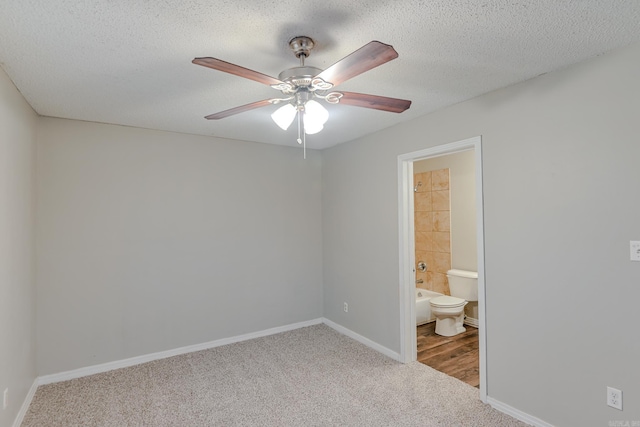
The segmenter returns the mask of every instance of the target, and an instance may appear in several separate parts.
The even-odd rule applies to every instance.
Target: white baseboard
[[[37,377],[32,384],[29,390],[13,423],[13,427],[20,427],[26,414],[36,392],[39,383]]]
[[[298,329],[323,323],[340,333],[353,339],[401,363],[401,357],[399,353],[393,351],[326,318],[318,318],[311,320],[297,323],[213,341],[140,356],[49,375],[41,376],[35,379],[13,423],[13,427],[20,427],[39,385],[47,384],[64,381],[136,365],[156,360],[244,341]],[[553,427],[555,426],[503,403],[491,397],[487,397],[487,403],[497,410],[536,427]]]
[[[91,366],[49,375],[45,375],[38,378],[38,384],[41,385],[64,381],[113,370],[132,366],[156,360],[208,349],[239,342],[298,329],[304,327],[315,325],[323,323],[323,319],[319,318],[311,320],[241,335],[199,344],[182,347],[174,349],[120,360]]]
[[[323,318],[323,323],[340,333],[349,337],[379,352],[397,361],[401,362],[401,358],[400,354],[389,349],[375,342],[352,331],[342,326],[335,323],[329,319]]]
[[[478,319],[467,317],[465,317],[464,322],[464,324],[477,328],[479,328],[479,323]]]
[[[537,427],[554,427],[553,425],[546,422],[534,416],[530,415],[510,406],[490,397],[487,397],[487,403],[497,410],[501,412],[511,416],[530,425]]]
[[[395,352],[356,333],[328,319],[322,318],[323,323],[337,331],[397,361],[401,361],[400,354]],[[494,409],[511,416],[535,427],[554,427],[554,426],[540,419],[512,407],[490,397],[487,397],[487,403],[491,405]],[[477,325],[477,319],[471,319],[476,321]]]

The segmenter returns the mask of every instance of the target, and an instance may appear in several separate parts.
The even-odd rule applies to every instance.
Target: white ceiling
[[[400,114],[347,106],[329,105],[330,119],[321,133],[307,137],[308,147],[321,149],[342,143],[481,94],[552,71],[627,44],[640,41],[640,0],[377,0],[373,1],[313,0],[0,0],[0,63],[26,99],[40,115],[295,146],[296,128],[284,132],[271,121],[270,114],[278,106],[269,106],[213,122],[203,116],[241,105],[277,96],[279,92],[257,82],[192,64],[193,57],[211,56],[275,77],[284,69],[300,65],[287,46],[293,36],[306,35],[315,39],[316,46],[306,64],[324,69],[374,39],[394,46],[400,57],[339,85],[338,89],[413,100],[411,108]]]

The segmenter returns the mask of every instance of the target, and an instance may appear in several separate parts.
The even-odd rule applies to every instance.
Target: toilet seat
[[[445,295],[430,299],[431,305],[435,307],[446,308],[451,308],[462,307],[466,305],[467,301],[461,298],[454,297]]]

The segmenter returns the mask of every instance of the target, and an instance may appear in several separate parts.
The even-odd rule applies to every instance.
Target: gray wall
[[[609,420],[640,420],[640,342],[637,338],[637,302],[640,298],[640,263],[629,261],[629,240],[640,240],[638,184],[640,180],[640,78],[640,46],[635,45],[562,70],[468,101],[355,141],[323,151],[324,316],[399,353],[400,324],[398,270],[397,155],[481,135],[483,146],[488,387],[488,396],[558,426],[607,425]],[[624,413],[605,406],[606,385],[624,390]],[[350,301],[349,314],[342,311],[342,301]]]
[[[35,290],[34,269],[35,255],[33,231],[34,221],[34,193],[36,130],[36,114],[18,92],[4,71],[0,68],[0,403],[5,389],[9,388],[9,404],[6,410],[0,410],[0,426],[11,425],[36,377],[35,314]]]
[[[475,186],[475,155],[473,149],[461,152],[414,162],[414,173],[426,172],[448,168],[450,176],[451,233],[451,248],[452,268],[471,271],[477,271],[477,236]]]
[[[324,316],[395,351],[399,351],[397,155],[482,134],[483,141],[489,396],[556,425],[606,425],[609,420],[640,420],[640,373],[635,362],[640,359],[635,321],[640,290],[640,263],[629,262],[629,240],[640,240],[638,184],[640,85],[640,46],[635,46],[504,89],[325,151],[303,162],[297,149],[54,119],[37,119],[4,74],[0,74],[0,211],[2,239],[0,257],[0,389],[11,387],[10,409],[0,414],[3,425],[14,417],[35,376],[33,326],[33,142],[37,128],[37,247],[38,374],[48,374]],[[624,390],[625,412],[605,407],[606,385]],[[342,311],[342,301],[350,302],[349,314]]]
[[[44,375],[243,334],[322,317],[321,155],[310,149],[304,161],[300,149],[42,117],[39,123],[37,170],[38,223],[37,294],[38,330],[38,374]]]

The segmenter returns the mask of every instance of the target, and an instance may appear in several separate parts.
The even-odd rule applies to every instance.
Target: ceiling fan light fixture
[[[295,118],[296,116],[297,110],[291,103],[287,103],[276,110],[271,116],[274,122],[283,130],[287,130]]]
[[[306,118],[318,123],[324,124],[328,121],[329,115],[328,111],[321,104],[314,100],[310,100],[306,102],[305,107]]]
[[[305,122],[304,125],[305,134],[309,135],[318,133],[323,129],[323,125],[322,124],[312,123],[312,124]]]
[[[305,103],[304,110],[304,126],[306,134],[314,134],[319,132],[323,129],[323,125],[327,122],[329,115],[328,111],[321,104],[314,100],[310,100]]]

